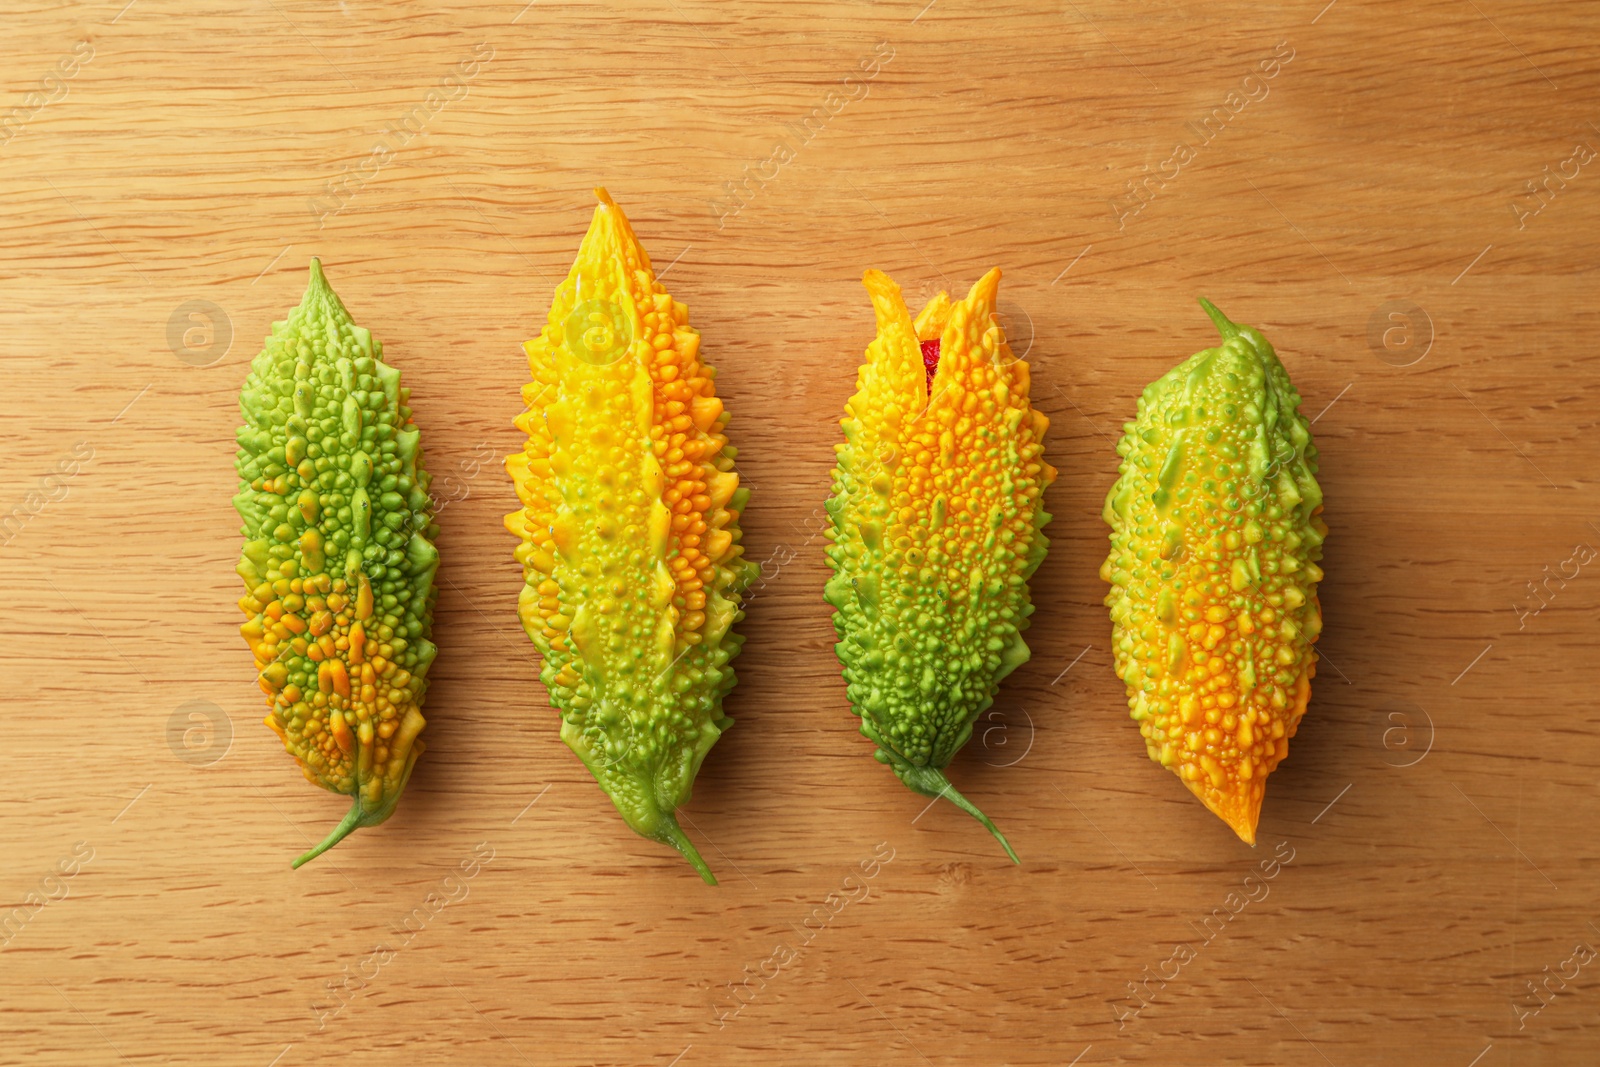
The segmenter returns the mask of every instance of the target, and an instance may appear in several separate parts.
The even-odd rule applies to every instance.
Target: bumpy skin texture
[[[682,851],[709,884],[716,881],[679,826],[673,812],[688,801],[694,779],[709,749],[731,724],[721,705],[736,681],[731,664],[744,639],[733,630],[752,567],[743,557],[738,518],[748,496],[733,468],[735,453],[723,433],[728,417],[714,391],[714,369],[699,360],[699,333],[689,326],[687,308],[667,294],[620,208],[604,192],[569,276],[556,290],[545,329],[525,345],[533,381],[522,389],[527,411],[515,421],[529,439],[506,463],[523,507],[506,517],[506,527],[523,541],[515,551],[526,577],[518,607],[523,626],[544,659],[540,676],[562,718],[561,737],[585,763],[634,831]]]
[[[427,672],[437,650],[430,640],[437,555],[428,480],[399,371],[382,361],[382,345],[353,321],[313,259],[306,295],[285,321],[275,323],[243,386],[237,460],[241,489],[234,499],[245,541],[237,569],[248,591],[239,603],[249,619],[240,629],[252,651],[270,710],[266,719],[311,782],[354,798],[351,812],[322,844],[295,862],[298,867],[356,828],[375,825],[391,815],[420,753]]]
[[[1111,530],[1111,551],[1100,574],[1109,583],[1115,665],[1151,758],[1172,771],[1246,842],[1253,844],[1267,777],[1284,757],[1309,700],[1322,621],[1316,592],[1326,526],[1321,518],[1322,493],[1316,480],[1317,454],[1296,390],[1269,343],[1253,328],[1235,325],[1202,300],[1223,336],[1223,344],[1195,355],[1146,388],[1118,446],[1121,474],[1106,498],[1103,515]]]
[[[969,738],[974,721],[993,701],[1002,678],[1030,658],[1022,633],[1032,609],[1027,581],[1045,557],[1043,493],[1057,473],[1042,457],[1047,418],[1031,406],[1029,365],[1012,354],[993,315],[1000,272],[992,269],[956,304],[941,291],[913,322],[897,285],[875,269],[864,276],[878,325],[841,424],[847,440],[836,448],[828,555],[834,571],[824,595],[835,610],[836,648],[860,731],[877,746],[875,756],[917,793],[949,799],[981,821],[1016,860],[1008,842],[980,811],[953,789],[942,771]]]

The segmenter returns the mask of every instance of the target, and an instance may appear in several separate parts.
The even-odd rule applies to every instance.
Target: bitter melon
[[[1102,516],[1111,528],[1111,551],[1101,569],[1113,623],[1113,657],[1150,757],[1171,771],[1246,842],[1253,845],[1267,777],[1281,761],[1307,707],[1322,622],[1317,590],[1326,525],[1321,517],[1323,495],[1316,478],[1318,455],[1295,388],[1272,347],[1256,329],[1232,323],[1207,301],[1200,301],[1222,334],[1222,344],[1194,355],[1146,388],[1118,446],[1120,475],[1106,497]]]
[[[568,277],[557,289],[542,334],[525,345],[533,381],[522,389],[527,409],[515,422],[529,439],[506,463],[523,506],[506,517],[506,527],[521,540],[515,554],[525,569],[518,614],[543,659],[540,677],[562,718],[560,737],[580,757],[635,832],[678,849],[709,884],[716,881],[673,813],[689,800],[693,781],[710,748],[731,724],[721,705],[736,681],[731,662],[744,641],[732,628],[743,617],[740,598],[754,568],[744,559],[738,518],[749,496],[733,467],[736,452],[723,433],[729,417],[714,390],[715,369],[699,360],[700,334],[689,325],[687,308],[666,293],[620,207],[600,188],[598,205]]]
[[[988,817],[952,787],[943,770],[971,735],[974,720],[993,703],[1001,679],[1030,658],[1022,634],[1032,610],[1027,582],[1046,555],[1042,495],[1057,473],[1042,457],[1047,418],[1031,406],[1029,366],[1011,353],[994,313],[1000,271],[985,274],[958,303],[941,291],[913,321],[896,284],[880,271],[864,274],[878,326],[841,424],[847,440],[836,447],[828,554],[834,572],[824,596],[835,609],[836,649],[860,732],[877,746],[875,756],[913,790],[931,798],[945,797],[980,821],[1016,861],[1012,847]]]
[[[233,502],[243,521],[244,547],[237,569],[248,591],[238,603],[249,618],[240,630],[250,646],[270,711],[266,718],[311,783],[353,797],[351,810],[326,839],[294,862],[297,868],[357,828],[380,824],[392,814],[421,752],[426,675],[437,651],[430,639],[437,554],[428,479],[399,370],[384,362],[381,343],[351,318],[313,258],[303,302],[273,327],[243,386],[236,466],[242,485]]]

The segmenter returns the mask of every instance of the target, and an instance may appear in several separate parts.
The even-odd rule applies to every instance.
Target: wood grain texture
[[[33,0],[7,9],[0,148],[1,513],[25,515],[1,536],[0,907],[23,910],[0,949],[0,1064],[793,1064],[1524,1065],[1592,1062],[1600,1002],[1600,961],[1579,967],[1574,946],[1599,944],[1595,675],[1600,578],[1567,560],[1599,539],[1595,266],[1600,179],[1591,165],[1527,191],[1600,142],[1594,12],[1556,3],[1026,4],[1005,0],[588,3],[144,0],[67,7]],[[730,733],[710,755],[685,820],[723,884],[711,890],[676,856],[633,835],[560,740],[514,610],[519,574],[500,520],[515,498],[494,457],[516,448],[522,341],[538,327],[604,183],[618,199],[704,337],[753,499],[744,521],[746,550],[773,574],[751,605]],[[831,649],[819,523],[841,411],[873,323],[860,272],[885,268],[912,294],[965,286],[997,263],[1012,344],[1033,363],[1036,403],[1050,415],[1052,551],[1036,578],[1033,652],[951,771],[1023,855],[1015,868],[969,817],[909,794],[857,736]],[[265,726],[239,626],[232,441],[239,384],[270,323],[298,301],[312,254],[412,387],[429,466],[447,490],[428,747],[396,817],[296,873],[287,862],[336,822],[345,804],[306,785]],[[1197,293],[1272,338],[1316,419],[1327,505],[1324,659],[1305,724],[1268,790],[1257,849],[1246,848],[1146,756],[1110,665],[1100,501],[1115,475],[1114,439],[1145,383],[1214,338]],[[461,89],[440,87],[481,49],[493,50]],[[195,701],[218,709],[220,730],[190,730]],[[83,41],[93,57],[46,81]]]

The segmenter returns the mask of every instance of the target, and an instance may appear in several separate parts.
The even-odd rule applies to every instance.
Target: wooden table
[[[1597,24],[1574,4],[1179,4],[1138,11],[1096,2],[643,4],[114,1],[8,11],[0,121],[0,288],[3,548],[0,902],[13,912],[0,955],[0,1063],[748,1065],[1442,1064],[1593,1063],[1600,1006],[1596,669],[1596,370]],[[520,342],[535,331],[587,225],[597,183],[616,195],[705,338],[754,496],[744,524],[752,559],[785,559],[747,618],[732,731],[708,760],[686,818],[723,885],[704,887],[680,858],[632,835],[558,736],[513,606],[520,578],[500,518],[515,500],[497,459],[519,445]],[[1034,659],[1011,677],[951,774],[1007,831],[1025,862],[1013,867],[970,818],[904,790],[856,735],[833,654],[819,523],[839,417],[872,326],[861,270],[885,268],[912,294],[966,286],[998,263],[1009,332],[1050,419],[1052,552],[1035,579]],[[396,818],[295,873],[287,862],[338,820],[345,802],[307,786],[266,728],[239,626],[233,447],[238,386],[270,323],[298,301],[312,254],[405,376],[445,507],[428,748]],[[1322,667],[1306,722],[1270,786],[1257,848],[1244,846],[1145,755],[1109,661],[1100,502],[1115,473],[1114,438],[1146,382],[1215,338],[1196,294],[1269,334],[1315,416],[1329,526]]]

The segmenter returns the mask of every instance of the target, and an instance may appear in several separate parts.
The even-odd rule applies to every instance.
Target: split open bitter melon
[[[1170,770],[1245,841],[1253,845],[1266,779],[1284,757],[1308,704],[1322,622],[1317,592],[1326,526],[1321,517],[1323,497],[1316,476],[1318,455],[1297,392],[1272,347],[1256,329],[1235,325],[1205,300],[1200,301],[1224,338],[1220,345],[1195,355],[1147,387],[1119,445],[1119,477],[1107,495],[1102,515],[1111,528],[1111,551],[1101,569],[1113,622],[1113,659],[1151,758]]]
[[[506,517],[524,572],[519,618],[544,660],[540,676],[562,718],[560,736],[584,762],[635,832],[678,849],[710,884],[716,881],[673,814],[688,801],[695,776],[712,745],[731,724],[721,705],[736,681],[731,662],[744,640],[733,630],[752,567],[743,557],[738,519],[748,496],[734,470],[735,450],[723,435],[728,416],[714,390],[714,369],[699,360],[699,333],[689,325],[687,308],[667,294],[623,213],[602,189],[600,201],[568,278],[556,290],[545,329],[525,345],[533,381],[522,389],[527,410],[515,421],[529,439],[506,463],[523,506]]]
[[[239,405],[246,421],[238,432],[237,469],[242,485],[233,502],[243,521],[245,543],[237,569],[248,591],[239,604],[249,618],[240,630],[253,651],[260,684],[270,709],[266,719],[312,783],[353,798],[350,812],[322,843],[295,861],[296,868],[358,828],[376,825],[391,816],[421,752],[426,675],[437,651],[430,639],[438,557],[426,471],[400,371],[384,362],[381,343],[353,321],[313,258],[303,302],[273,327],[243,386]]]
[[[864,275],[878,325],[841,424],[847,440],[838,446],[827,553],[834,572],[825,589],[839,639],[836,648],[860,732],[876,745],[875,757],[920,795],[948,799],[980,821],[1016,861],[1010,845],[986,815],[953,788],[943,771],[970,736],[975,719],[993,703],[1001,680],[1030,657],[1022,634],[1032,610],[1027,582],[1047,554],[1043,493],[1057,473],[1042,457],[1047,418],[1030,405],[1030,367],[1012,354],[994,314],[1000,271],[990,270],[956,303],[941,291],[913,321],[897,284],[875,269]]]

